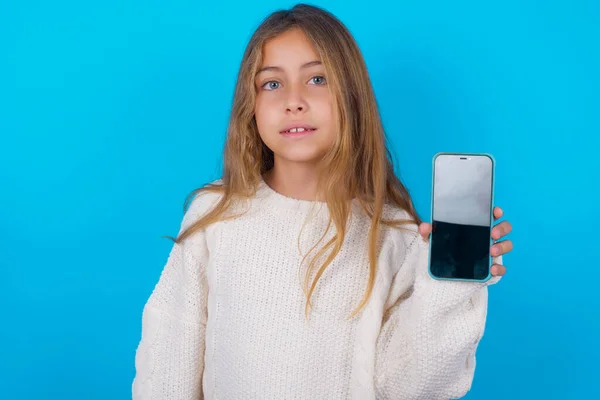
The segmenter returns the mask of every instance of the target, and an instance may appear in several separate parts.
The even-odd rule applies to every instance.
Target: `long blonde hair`
[[[421,222],[407,190],[395,174],[376,101],[363,57],[355,41],[345,26],[329,12],[313,6],[299,4],[290,9],[274,12],[261,23],[248,43],[239,69],[224,151],[224,162],[221,182],[196,189],[186,199],[184,210],[198,193],[205,191],[221,193],[220,199],[212,209],[173,240],[178,243],[199,230],[218,221],[231,218],[224,216],[236,200],[251,198],[256,193],[263,174],[274,166],[274,154],[260,138],[254,114],[256,92],[254,84],[255,76],[262,62],[262,48],[267,41],[293,28],[300,28],[315,47],[327,72],[328,83],[333,96],[339,132],[335,143],[322,161],[321,167],[327,169],[327,174],[320,174],[319,191],[324,194],[329,214],[327,233],[333,224],[336,233],[314,256],[308,266],[303,288],[306,295],[306,314],[311,308],[310,300],[319,279],[341,249],[351,206],[349,199],[355,199],[371,221],[368,237],[369,273],[367,285],[363,298],[349,318],[353,317],[366,305],[373,289],[377,267],[378,240],[382,224],[395,227]],[[384,203],[404,209],[412,219],[408,220],[384,220],[383,215]],[[317,269],[316,261],[326,255],[325,261]],[[315,269],[316,273],[311,283],[309,278]]]

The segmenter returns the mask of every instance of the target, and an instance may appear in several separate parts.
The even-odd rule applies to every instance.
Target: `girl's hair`
[[[274,154],[260,138],[254,114],[256,93],[255,76],[261,65],[263,47],[266,42],[293,28],[301,29],[317,51],[326,70],[329,87],[333,98],[338,134],[335,143],[323,159],[320,168],[327,170],[326,174],[320,173],[319,192],[324,193],[329,213],[329,223],[326,231],[311,251],[321,242],[333,224],[336,233],[312,258],[307,268],[303,287],[307,298],[306,313],[311,309],[310,299],[319,279],[341,249],[351,208],[350,199],[355,199],[371,221],[368,237],[368,252],[370,264],[367,286],[363,298],[349,318],[353,317],[366,305],[373,289],[377,265],[379,236],[382,224],[398,228],[402,225],[421,222],[406,188],[395,175],[376,101],[363,57],[355,41],[345,26],[329,12],[313,6],[299,4],[290,9],[274,12],[263,21],[251,38],[244,53],[237,80],[224,152],[223,174],[220,181],[194,190],[186,199],[184,211],[199,192],[216,192],[221,194],[220,199],[212,209],[173,240],[178,243],[204,227],[221,220],[232,218],[225,215],[236,200],[247,199],[255,195],[263,174],[274,166]],[[387,220],[383,218],[384,203],[406,210],[412,220]],[[323,257],[327,257],[317,271],[315,263]],[[316,274],[310,283],[311,273],[316,270]]]

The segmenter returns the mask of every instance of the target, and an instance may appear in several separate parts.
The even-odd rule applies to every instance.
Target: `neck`
[[[300,200],[316,201],[320,201],[321,199],[317,192],[318,176],[316,167],[303,164],[293,163],[286,163],[276,162],[272,169],[265,173],[264,180],[271,188],[284,196]]]

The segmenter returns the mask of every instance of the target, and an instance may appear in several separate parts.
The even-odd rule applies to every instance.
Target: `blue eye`
[[[311,78],[309,82],[314,82],[312,83],[318,85],[322,85],[326,84],[326,78],[323,76],[316,76],[312,78]]]
[[[262,88],[266,90],[274,90],[279,88],[280,87],[280,83],[276,81],[269,81],[264,84],[263,84]]]

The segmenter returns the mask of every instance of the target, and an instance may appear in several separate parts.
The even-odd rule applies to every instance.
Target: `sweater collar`
[[[286,196],[276,191],[267,184],[261,176],[259,183],[257,194],[257,198],[278,208],[306,213],[312,211],[317,211],[323,209],[327,209],[327,203],[319,201],[301,200]]]

